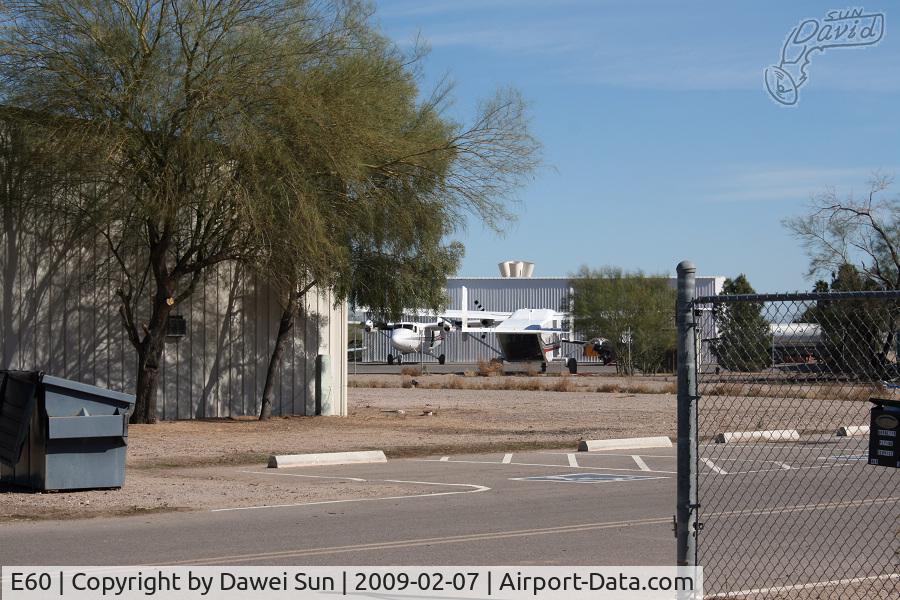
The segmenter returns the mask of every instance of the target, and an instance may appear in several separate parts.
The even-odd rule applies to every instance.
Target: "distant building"
[[[496,277],[448,277],[446,290],[450,299],[449,309],[461,309],[461,287],[466,287],[468,291],[469,311],[476,311],[480,306],[487,310],[509,312],[522,308],[545,308],[568,313],[570,309],[568,302],[572,294],[571,277],[531,277],[535,264],[524,261],[508,261],[499,264],[501,275]],[[446,334],[446,340],[439,351],[445,354],[448,363],[472,363],[497,357],[499,345],[492,334],[487,334],[484,339],[472,335],[468,341],[463,341],[461,332],[454,331]],[[366,348],[362,351],[362,362],[385,362],[390,351],[389,336],[382,332],[363,333],[362,345]],[[723,288],[725,277],[701,277],[696,278],[697,294],[701,296],[719,294]],[[595,362],[597,358],[589,358],[582,355],[582,345],[565,345],[554,353],[554,359],[572,355],[580,362]],[[426,362],[438,362],[435,358],[425,355],[420,358]],[[678,281],[673,277],[668,280],[674,289]],[[574,331],[571,339],[583,339]],[[428,319],[409,317],[416,322]]]

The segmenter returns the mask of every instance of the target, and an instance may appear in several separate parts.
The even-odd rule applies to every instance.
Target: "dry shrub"
[[[446,379],[419,381],[414,384],[411,376],[405,375],[399,383],[396,379],[387,380],[367,379],[349,381],[347,386],[355,388],[401,388],[473,390],[541,391],[562,392],[593,391],[599,393],[629,393],[652,394],[675,393],[675,383],[635,383],[631,384],[611,383],[604,383],[592,388],[579,386],[577,379],[565,373],[553,378],[516,376],[510,377],[498,377],[487,380],[478,377],[474,372],[468,371],[461,376],[457,374]],[[729,395],[724,392],[740,392],[739,387],[723,388],[721,383],[718,390],[705,392],[711,395]]]
[[[655,384],[627,384],[623,390],[629,393],[650,394],[658,394],[675,393],[677,392],[677,388],[676,384],[671,382],[663,385]]]
[[[477,372],[479,376],[491,376],[501,374],[503,371],[503,367],[502,362],[490,360],[492,361],[479,360],[477,368]]]
[[[677,390],[676,383],[669,382],[664,384],[644,383],[628,383],[624,384],[616,383],[605,383],[595,387],[596,393],[621,393],[644,394],[674,394]]]
[[[600,385],[595,388],[595,392],[600,393],[614,393],[620,391],[620,386],[615,383],[605,383]]]
[[[454,376],[446,382],[446,389],[463,389],[465,382],[463,378],[458,376]]]
[[[501,382],[495,386],[495,389],[529,391],[539,391],[544,389],[540,380],[539,379],[525,378],[519,378]]]
[[[556,392],[570,392],[577,391],[578,387],[570,378],[566,377],[560,377],[546,389]]]
[[[353,388],[395,388],[396,384],[390,381],[372,380],[350,380],[348,383],[348,387]]]
[[[701,388],[701,394],[709,396],[736,397],[792,398],[815,400],[824,400],[862,402],[866,401],[877,391],[874,385],[860,385],[833,383],[812,384],[800,381],[794,382],[773,382],[763,383],[723,382]]]
[[[525,371],[525,375],[529,377],[536,377],[539,375],[539,371],[532,363],[528,363]]]
[[[406,366],[401,369],[401,375],[405,376],[414,377],[421,376],[423,372],[421,366]]]

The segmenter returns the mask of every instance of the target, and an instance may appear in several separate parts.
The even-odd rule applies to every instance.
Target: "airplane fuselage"
[[[559,335],[554,333],[532,334],[498,333],[497,338],[501,348],[504,360],[511,362],[544,361],[551,360],[553,352],[560,348]]]
[[[391,331],[390,343],[393,349],[402,354],[417,353],[422,351],[423,347],[427,347],[431,337],[426,342],[426,336],[425,332],[403,327],[397,327]]]
[[[444,340],[444,331],[435,329],[434,325],[409,322],[403,322],[393,325],[390,336],[390,344],[396,355],[388,353],[388,363],[392,364],[395,360],[400,361],[402,356],[419,353],[428,354],[437,358],[440,364],[444,363],[445,358],[443,354],[436,355],[435,350]]]

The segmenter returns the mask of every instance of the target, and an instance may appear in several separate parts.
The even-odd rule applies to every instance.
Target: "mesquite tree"
[[[209,270],[224,261],[251,260],[257,252],[253,230],[247,226],[260,185],[253,179],[260,172],[251,162],[279,133],[266,128],[284,95],[284,86],[297,85],[297,74],[321,64],[344,48],[354,46],[365,14],[355,2],[243,0],[228,2],[180,0],[42,0],[27,2],[4,2],[0,8],[5,27],[0,32],[0,95],[4,103],[57,118],[55,125],[69,136],[94,141],[104,193],[90,208],[104,217],[96,232],[104,236],[115,264],[122,323],[137,354],[136,405],[132,422],[156,421],[156,393],[167,320],[172,310],[191,296]],[[296,172],[306,169],[302,156],[287,165]],[[63,212],[72,195],[56,198]]]
[[[528,132],[523,103],[516,93],[505,91],[483,106],[472,124],[464,127],[444,117],[449,88],[443,86],[425,100],[420,100],[414,66],[417,55],[405,56],[374,33],[365,39],[367,52],[346,54],[305,74],[302,100],[298,97],[282,103],[284,111],[271,126],[283,130],[282,145],[266,149],[270,177],[263,178],[269,190],[260,196],[272,204],[256,203],[261,212],[252,220],[266,249],[259,255],[259,267],[281,294],[283,311],[262,394],[260,419],[270,417],[276,375],[303,295],[314,286],[334,289],[335,296],[393,319],[406,309],[443,307],[445,277],[456,272],[463,252],[461,244],[447,239],[463,222],[466,213],[476,214],[485,224],[496,229],[506,213],[504,202],[537,164],[538,145]],[[298,154],[306,157],[307,171],[295,180],[282,177],[280,163]]]
[[[851,194],[841,198],[833,188],[813,197],[809,214],[788,219],[783,223],[800,240],[810,259],[809,276],[830,274],[833,279],[831,290],[900,289],[900,197],[891,193],[893,177],[876,173],[869,183],[867,193],[860,198]],[[871,334],[880,348],[869,349],[871,356],[864,362],[871,364],[880,361],[894,350],[895,336],[900,309],[897,302],[882,303],[885,322],[880,333]],[[867,327],[860,325],[832,323],[848,330],[868,331]],[[856,345],[862,349],[869,346],[861,342]],[[836,350],[831,350],[832,356],[837,356]]]

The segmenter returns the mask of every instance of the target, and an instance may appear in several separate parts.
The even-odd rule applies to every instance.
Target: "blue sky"
[[[612,265],[655,273],[673,273],[678,261],[690,257],[705,276],[746,274],[758,291],[775,292],[810,288],[803,249],[782,225],[783,218],[803,213],[812,195],[832,186],[841,194],[864,193],[873,171],[900,175],[900,33],[895,34],[893,17],[900,27],[900,7],[886,2],[864,3],[865,13],[883,12],[886,31],[880,44],[866,48],[834,48],[813,56],[796,107],[784,107],[771,100],[764,87],[764,69],[779,62],[785,38],[803,19],[825,17],[826,9],[856,7],[812,2],[684,2],[605,0],[380,0],[375,17],[386,34],[402,45],[410,45],[419,34],[432,48],[422,65],[426,90],[447,73],[457,83],[451,117],[466,121],[479,101],[505,85],[519,89],[530,103],[533,130],[544,146],[545,167],[519,192],[518,221],[500,238],[473,221],[458,237],[468,248],[460,276],[496,275],[498,262],[512,258],[536,262],[535,276],[568,275],[582,266]]]

